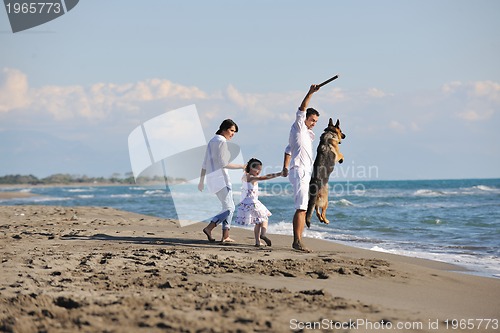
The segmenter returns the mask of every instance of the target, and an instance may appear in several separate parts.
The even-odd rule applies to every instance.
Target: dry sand
[[[209,243],[201,231],[203,223],[181,228],[174,220],[163,219],[100,207],[0,206],[0,332],[269,332],[312,331],[359,332],[460,332],[499,332],[500,306],[500,279],[480,277],[453,271],[459,267],[430,261],[369,251],[318,240],[304,239],[314,253],[304,254],[291,250],[291,236],[271,235],[272,247],[254,248],[252,231],[236,228],[231,229],[231,237],[238,241],[233,245]],[[220,237],[220,227],[212,235]],[[494,319],[488,323],[479,319]]]

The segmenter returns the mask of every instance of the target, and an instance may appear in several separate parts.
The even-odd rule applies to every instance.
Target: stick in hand
[[[325,85],[338,78],[339,76],[337,73],[336,75],[329,79],[325,81],[318,85],[317,84],[317,88],[319,88]]]

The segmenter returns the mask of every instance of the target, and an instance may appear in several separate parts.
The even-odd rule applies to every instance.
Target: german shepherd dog
[[[334,126],[331,117],[329,120],[328,127],[324,129],[324,133],[320,136],[320,141],[317,148],[317,154],[314,162],[312,174],[309,187],[309,196],[308,207],[306,215],[306,224],[309,229],[313,210],[315,210],[318,218],[323,223],[328,224],[329,220],[325,217],[328,205],[328,183],[329,177],[334,168],[335,162],[342,163],[344,158],[338,146],[345,137],[340,128],[340,122],[338,119]],[[319,209],[322,210],[320,215]]]

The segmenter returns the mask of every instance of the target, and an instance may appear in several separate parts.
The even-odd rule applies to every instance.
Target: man
[[[319,117],[319,112],[312,108],[307,107],[312,96],[320,88],[315,85],[311,85],[307,94],[304,98],[296,114],[296,119],[291,128],[289,138],[289,143],[285,150],[283,169],[283,175],[288,177],[293,186],[296,210],[293,219],[293,228],[294,238],[292,248],[305,252],[312,252],[302,243],[302,235],[305,225],[305,220],[308,203],[309,193],[309,183],[311,178],[313,163],[313,154],[312,143],[314,139],[314,134],[312,130],[317,122]]]

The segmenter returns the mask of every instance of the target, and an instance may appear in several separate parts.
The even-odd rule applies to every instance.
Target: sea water
[[[438,180],[330,182],[329,206],[327,211],[328,225],[322,223],[313,215],[310,229],[304,231],[304,237],[326,240],[373,250],[440,261],[459,265],[470,270],[475,274],[500,278],[500,179],[467,179],[463,180]],[[27,204],[73,206],[105,206],[164,218],[168,217],[197,221],[207,221],[212,213],[221,208],[213,195],[199,192],[195,183],[166,186],[110,186],[34,187],[22,189],[38,195],[20,199],[0,200],[0,205],[18,205]],[[269,233],[292,235],[293,200],[290,184],[285,180],[280,182],[260,182],[260,200],[272,213],[269,222]],[[233,184],[235,203],[239,202],[241,194],[238,184]],[[1,191],[11,191],[16,189],[9,188]]]

